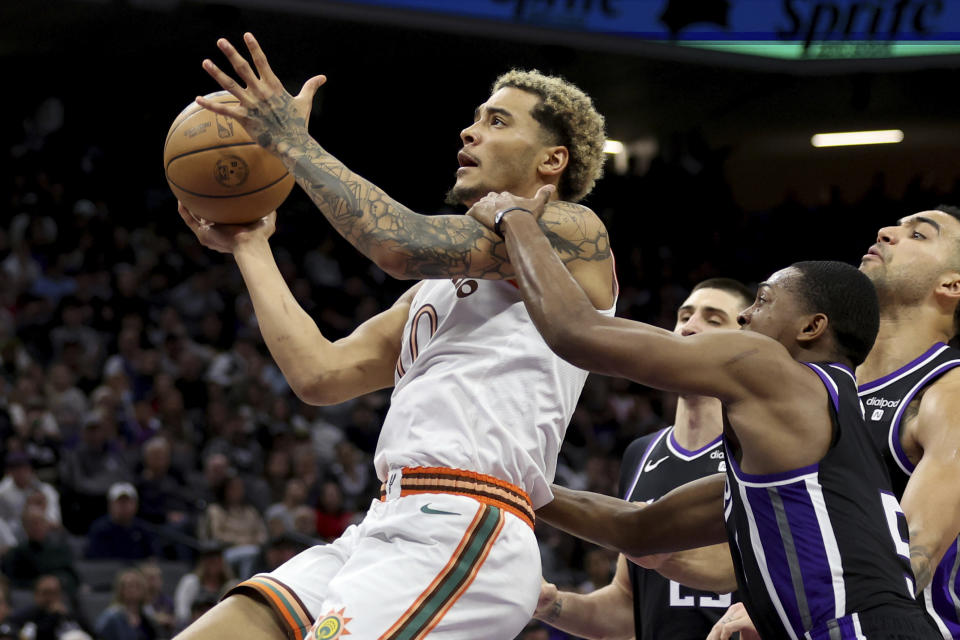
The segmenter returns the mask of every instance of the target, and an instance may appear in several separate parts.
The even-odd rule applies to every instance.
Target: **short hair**
[[[867,276],[849,264],[833,261],[805,261],[792,264],[803,276],[797,280],[795,290],[799,297],[805,313],[824,313],[829,319],[828,328],[832,330],[840,355],[856,367],[863,362],[872,348],[879,329],[879,306],[875,287]]]
[[[604,158],[603,149],[606,137],[604,118],[596,110],[590,97],[577,87],[560,77],[548,76],[536,70],[522,70],[514,69],[497,77],[492,88],[492,94],[504,87],[515,88],[538,96],[541,100],[531,111],[532,117],[560,144],[569,150],[568,164],[558,183],[558,195],[562,200],[577,202],[589,194],[598,179],[602,176]]]
[[[741,282],[732,278],[720,277],[714,277],[702,281],[693,287],[691,294],[701,289],[707,288],[721,290],[739,298],[744,303],[743,308],[744,310],[753,303],[755,296],[755,291]]]

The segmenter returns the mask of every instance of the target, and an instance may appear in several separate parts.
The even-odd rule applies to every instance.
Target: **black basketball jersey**
[[[921,356],[901,368],[874,381],[859,386],[859,394],[864,406],[867,426],[876,444],[881,450],[889,472],[896,497],[901,498],[906,485],[915,468],[904,452],[901,443],[901,422],[911,403],[923,394],[925,389],[948,371],[960,365],[960,351],[943,343],[937,343]],[[923,603],[945,638],[960,638],[960,559],[958,538],[948,549],[936,570],[930,585],[924,591]]]
[[[829,638],[833,640],[862,638],[859,613],[870,609],[916,613],[920,606],[914,598],[906,523],[877,448],[867,432],[852,371],[839,364],[805,363],[819,376],[827,391],[834,432],[831,446],[821,462],[791,471],[767,475],[746,474],[740,469],[726,439],[728,467],[723,510],[737,573],[739,594],[763,638]]]
[[[633,593],[635,636],[636,640],[703,640],[720,617],[735,599],[729,594],[719,594],[692,589],[665,578],[656,572],[628,563]],[[677,487],[702,477],[725,471],[725,456],[720,437],[696,451],[685,450],[675,439],[672,426],[633,441],[626,451],[621,467],[620,480],[620,494],[625,500],[646,502],[657,499]]]

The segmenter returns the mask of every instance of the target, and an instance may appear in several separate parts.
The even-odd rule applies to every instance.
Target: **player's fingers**
[[[225,90],[238,99],[241,105],[246,105],[249,101],[246,95],[245,89],[229,75],[224,72],[210,59],[205,59],[202,64],[204,70]],[[219,111],[216,109],[210,109],[220,113],[226,113],[226,111]]]
[[[247,61],[228,40],[222,38],[217,41],[218,46],[227,58],[236,72],[249,90],[255,90],[259,80],[253,69]]]
[[[252,33],[246,32],[243,37],[257,73],[262,80],[272,85],[279,85],[279,82],[272,70],[262,49]]]
[[[190,229],[199,237],[201,233],[208,231],[212,228],[213,224],[203,219],[196,216],[185,207],[182,203],[178,201],[178,211],[181,217]]]
[[[230,105],[210,100],[203,96],[197,96],[194,101],[204,109],[241,121],[248,115],[246,108],[239,105]]]
[[[543,185],[537,192],[534,198],[534,202],[535,212],[539,210],[542,211],[548,201],[555,190],[555,185]]]

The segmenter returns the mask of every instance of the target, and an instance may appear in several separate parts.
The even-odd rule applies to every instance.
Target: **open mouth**
[[[480,164],[477,160],[467,153],[463,151],[460,151],[457,156],[458,161],[460,168],[476,167]]]

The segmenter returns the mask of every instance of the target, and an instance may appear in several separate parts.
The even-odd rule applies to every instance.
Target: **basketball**
[[[253,222],[273,211],[287,198],[295,182],[280,160],[257,144],[236,120],[203,109],[194,101],[178,115],[169,129],[164,146],[164,168],[167,181],[175,196],[196,216],[210,222],[240,224]],[[219,103],[238,103],[237,99],[225,90],[205,96]]]

